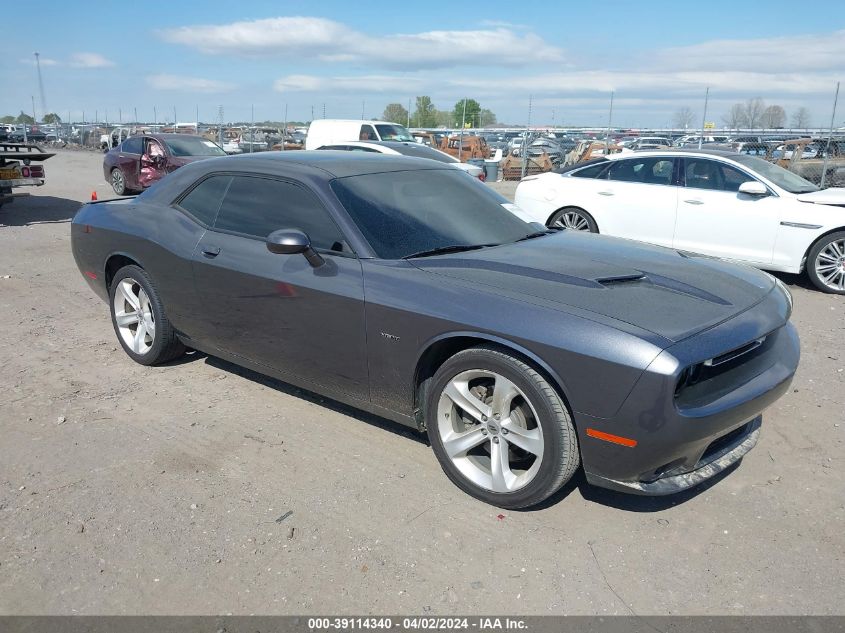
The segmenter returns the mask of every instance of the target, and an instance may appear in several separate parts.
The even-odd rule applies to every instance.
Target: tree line
[[[476,99],[467,99],[458,101],[451,110],[438,110],[429,96],[417,96],[415,100],[415,110],[411,113],[400,103],[391,103],[387,105],[382,115],[383,120],[406,125],[410,122],[410,127],[424,128],[449,127],[447,128],[461,127],[462,123],[468,127],[477,128],[497,124],[496,114],[489,109],[483,108]]]
[[[761,97],[755,97],[743,102],[735,103],[728,112],[721,116],[723,123],[729,128],[736,129],[740,128],[751,129],[763,128],[772,129],[785,127],[787,122],[787,114],[784,108],[778,104],[767,105]],[[675,112],[673,123],[676,128],[695,128],[697,122],[695,113],[690,107],[682,107]],[[791,128],[808,128],[811,124],[810,113],[806,107],[800,107],[793,112],[790,121]]]
[[[33,117],[21,111],[19,115],[16,116],[12,115],[7,115],[0,117],[0,124],[26,124],[31,125],[36,122]],[[43,118],[43,123],[53,124],[54,123],[61,123],[61,119],[58,114],[52,113],[48,113]]]

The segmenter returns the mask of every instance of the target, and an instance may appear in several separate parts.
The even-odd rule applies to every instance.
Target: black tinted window
[[[611,163],[603,162],[602,163],[590,166],[576,171],[571,174],[572,177],[585,178],[601,178],[606,177],[606,172]]]
[[[141,154],[142,152],[142,145],[143,137],[130,137],[123,142],[121,146],[121,151],[126,152],[124,153]]]
[[[649,184],[661,184],[668,185],[672,183],[673,159],[657,157],[647,157],[649,158],[629,159],[616,161],[611,165],[608,177],[611,180]]]
[[[343,251],[341,234],[326,210],[313,194],[303,187],[286,182],[256,177],[234,176],[228,189],[214,224],[215,228],[242,233],[262,238],[279,229],[300,229],[308,235],[314,248]]]
[[[178,205],[208,226],[212,225],[222,201],[232,179],[230,176],[213,176],[203,181],[188,193]]]
[[[737,192],[742,183],[755,180],[739,170],[726,164],[706,159],[686,159],[684,172],[686,186],[691,188],[733,192]]]

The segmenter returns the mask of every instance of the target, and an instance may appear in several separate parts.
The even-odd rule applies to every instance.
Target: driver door
[[[196,246],[192,260],[195,284],[203,308],[198,331],[212,346],[291,376],[294,382],[307,382],[365,400],[369,398],[365,336],[363,274],[361,264],[349,247],[327,209],[312,192],[299,183],[268,177],[219,175],[202,182],[220,179],[225,192],[213,223]],[[266,236],[276,230],[293,228],[304,231],[326,263],[314,269],[302,254],[284,255],[271,253],[266,246]]]
[[[165,150],[161,143],[157,140],[152,138],[144,138],[144,150],[140,158],[140,169],[139,184],[145,188],[163,177],[166,173],[165,167],[166,163],[166,155]]]

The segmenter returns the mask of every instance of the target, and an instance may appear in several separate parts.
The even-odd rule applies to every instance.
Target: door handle
[[[693,205],[700,205],[704,204],[704,202],[700,200],[696,199],[686,199],[688,200],[684,200],[684,202]]]
[[[611,191],[599,191],[598,194],[604,196],[611,196],[616,195]]]
[[[213,258],[220,254],[221,249],[218,247],[209,246],[202,248],[202,253],[205,257],[209,258]]]

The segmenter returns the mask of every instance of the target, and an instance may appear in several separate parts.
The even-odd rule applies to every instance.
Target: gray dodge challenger
[[[215,158],[184,166],[135,198],[85,204],[72,221],[72,249],[78,266],[91,288],[108,304],[117,339],[131,359],[145,365],[165,363],[193,348],[423,431],[448,478],[467,493],[496,506],[514,509],[537,505],[561,488],[582,465],[588,483],[628,492],[661,496],[690,488],[739,461],[757,443],[763,410],[787,390],[799,361],[799,339],[789,320],[793,303],[787,289],[771,275],[722,261],[621,239],[568,230],[552,231],[523,220],[504,198],[462,172],[423,159],[329,151],[304,151]]]

